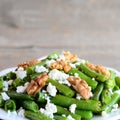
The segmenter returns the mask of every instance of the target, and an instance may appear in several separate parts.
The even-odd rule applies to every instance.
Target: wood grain
[[[22,0],[20,1],[16,0],[0,0],[0,70],[4,69],[8,67],[16,66],[20,62],[22,62],[31,59],[35,59],[41,56],[47,55],[51,52],[56,51],[60,52],[64,50],[69,50],[74,53],[77,53],[80,57],[88,60],[97,64],[101,64],[115,68],[120,70],[120,53],[119,55],[120,47],[120,16],[119,12],[120,10],[120,0],[109,0],[109,3],[105,0],[99,0],[101,1],[93,0],[65,0],[67,1],[61,0]]]

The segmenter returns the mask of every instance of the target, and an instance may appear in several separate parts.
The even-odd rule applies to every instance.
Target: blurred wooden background
[[[35,59],[41,56],[47,55],[51,52],[56,51],[60,52],[64,50],[69,50],[74,53],[76,53],[82,58],[87,59],[92,62],[98,64],[102,64],[106,66],[113,67],[120,70],[120,53],[119,55],[120,47],[120,0],[87,0],[0,0],[0,70],[10,67],[16,66],[17,63],[32,59]]]

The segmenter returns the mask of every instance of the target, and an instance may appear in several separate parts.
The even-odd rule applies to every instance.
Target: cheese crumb
[[[1,93],[3,100],[5,100],[5,101],[10,99],[10,97],[4,92]]]
[[[47,70],[44,66],[36,66],[35,69],[36,74],[37,73],[48,72],[48,68]]]
[[[72,85],[68,82],[67,77],[68,79],[69,75],[60,71],[56,69],[52,69],[54,70],[51,70],[49,74],[48,74],[50,78],[54,80],[58,80],[59,83],[68,85],[68,86]]]
[[[76,104],[72,104],[69,108],[69,110],[71,113],[75,113],[76,107],[77,107]]]
[[[22,117],[26,117],[24,115],[25,110],[21,107],[20,108],[17,112],[18,116]]]
[[[16,91],[18,93],[24,93],[24,92],[27,87],[29,83],[30,82],[27,82],[23,85],[25,86],[17,86]]]
[[[77,93],[76,95],[76,99],[80,100],[82,97],[83,96],[79,96],[81,95]]]
[[[114,104],[113,107],[112,111],[116,111],[118,109],[119,105],[118,104]]]
[[[75,120],[74,117],[73,119],[71,115],[69,115],[66,117],[70,120]]]
[[[106,111],[102,111],[102,116],[106,116],[107,114],[107,112]]]
[[[48,60],[46,63],[47,67],[50,67],[51,64],[55,62],[55,60],[51,59],[52,60]]]
[[[8,82],[7,81],[3,81],[3,91],[8,91]]]
[[[3,91],[8,91],[9,85],[12,85],[13,80],[8,80],[10,81],[3,81]]]
[[[75,73],[74,75],[75,77],[79,77],[78,73]]]
[[[50,118],[54,118],[54,115],[53,114],[57,112],[57,108],[56,105],[55,105],[52,103],[50,103],[48,102],[45,107],[45,109],[41,108],[40,111],[42,113],[50,117]]]
[[[19,67],[17,71],[15,71],[17,78],[23,79],[23,78],[27,76],[27,72],[21,67],[20,68]]]
[[[8,112],[7,112],[9,117],[11,117],[14,118],[12,117],[16,118],[17,114],[17,112],[15,111],[11,112],[9,109]]]
[[[47,92],[52,96],[56,96],[57,90],[55,86],[50,83],[49,83],[47,87]]]

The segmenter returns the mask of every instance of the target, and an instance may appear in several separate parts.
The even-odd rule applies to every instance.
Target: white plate
[[[92,119],[95,120],[116,120],[120,119],[120,108],[116,111],[112,112],[105,116],[104,117],[100,116],[96,116]],[[4,120],[28,120],[28,119],[13,115],[9,115],[8,113],[1,109],[0,110],[0,118]],[[5,75],[5,74],[11,72],[9,71],[13,71],[17,68],[15,67],[11,67],[13,68],[10,68],[3,70],[0,72],[0,76]],[[116,70],[112,68],[108,68],[115,71],[118,76],[120,76],[120,72],[119,72]]]

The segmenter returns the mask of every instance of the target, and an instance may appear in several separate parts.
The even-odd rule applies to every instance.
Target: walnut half
[[[108,69],[104,67],[99,65],[95,65],[90,63],[86,63],[87,67],[88,67],[93,70],[108,77],[109,78],[110,77],[110,73]]]
[[[33,95],[31,94],[35,94],[45,86],[47,79],[48,81],[48,77],[47,73],[42,73],[42,74],[38,76],[33,80],[31,80],[31,81],[26,89],[26,91],[27,93]]]
[[[71,68],[70,64],[69,64],[63,60],[59,60],[59,61],[54,62],[50,64],[50,68],[53,69],[64,70],[67,74],[71,69]]]
[[[65,61],[68,62],[73,62],[77,61],[77,57],[79,57],[75,54],[71,54],[71,52],[69,51],[65,52],[64,51]]]
[[[29,61],[18,64],[18,68],[21,67],[25,69],[30,66],[33,66],[39,63],[41,61],[37,60],[32,60],[30,61]]]
[[[87,100],[91,97],[90,96],[91,91],[88,85],[85,81],[80,79],[81,78],[73,77],[68,77],[68,79],[67,79],[71,84],[76,91],[85,99]]]

